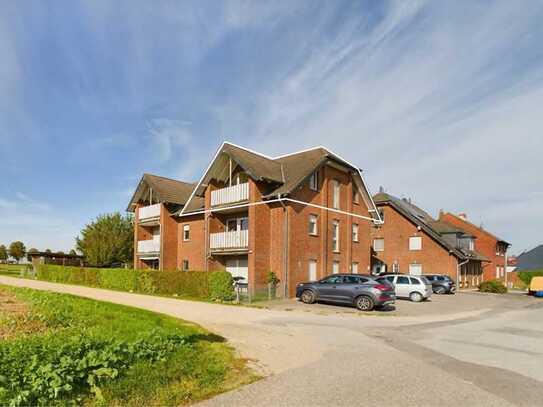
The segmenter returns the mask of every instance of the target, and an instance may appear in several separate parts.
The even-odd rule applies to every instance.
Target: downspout
[[[284,297],[287,298],[289,297],[289,289],[288,291],[289,286],[288,281],[289,281],[288,268],[288,210],[284,202],[280,198],[280,194],[278,194],[278,198],[283,208],[284,217],[283,222],[284,223],[283,228],[284,237],[283,238],[283,249],[284,271],[284,277],[285,281],[284,290]]]
[[[457,288],[459,291],[460,287],[460,279],[461,267],[469,262],[469,259],[468,259],[463,262],[459,263],[457,266],[457,279],[456,285],[457,283]]]

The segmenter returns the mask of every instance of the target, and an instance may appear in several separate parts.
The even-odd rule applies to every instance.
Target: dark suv
[[[423,275],[431,282],[432,286],[433,292],[437,294],[454,294],[456,290],[455,282],[447,275],[431,274],[427,275]]]
[[[298,284],[296,288],[296,297],[305,303],[309,304],[319,301],[323,301],[347,304],[351,304],[363,311],[370,311],[377,307],[395,303],[395,296],[394,287],[389,284],[377,282],[373,277],[364,275],[352,274],[333,274],[315,282],[307,282]]]

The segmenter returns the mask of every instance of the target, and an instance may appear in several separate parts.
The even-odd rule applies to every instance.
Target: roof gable
[[[466,219],[449,212],[440,215],[440,220],[449,216],[461,223],[486,235],[499,242],[506,243],[504,244],[510,245],[510,243],[500,238],[483,228],[474,224]]]
[[[196,184],[183,182],[160,176],[145,173],[142,177],[133,195],[127,208],[127,211],[132,212],[136,204],[142,200],[146,195],[148,190],[152,189],[154,198],[160,202],[181,205],[185,205],[189,198]]]

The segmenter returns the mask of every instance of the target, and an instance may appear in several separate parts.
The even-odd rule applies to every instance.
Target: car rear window
[[[409,278],[404,276],[398,276],[397,280],[397,284],[409,284]]]
[[[428,275],[426,276],[425,277],[430,281],[432,281],[437,277]]]
[[[415,278],[411,277],[410,278],[411,284],[413,284],[417,285],[421,284],[419,280]]]
[[[437,279],[439,281],[444,281],[447,279],[443,276],[438,276]]]

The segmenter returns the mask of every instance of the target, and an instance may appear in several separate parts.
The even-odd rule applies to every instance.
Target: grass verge
[[[180,405],[204,399],[258,379],[247,366],[247,362],[236,357],[233,350],[222,338],[212,334],[193,324],[170,317],[138,309],[61,294],[0,286],[0,324],[9,327],[0,343],[0,405],[55,405],[60,404],[97,405]]]

